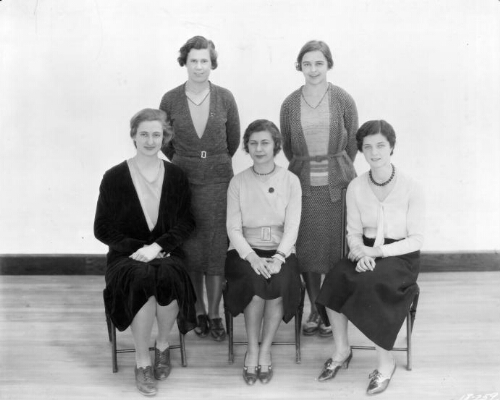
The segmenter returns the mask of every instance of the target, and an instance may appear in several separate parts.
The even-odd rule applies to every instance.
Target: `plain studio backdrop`
[[[393,163],[421,182],[427,191],[427,228],[425,251],[498,251],[500,247],[500,1],[496,0],[377,0],[306,0],[122,1],[2,0],[0,6],[0,253],[104,253],[107,249],[93,237],[93,221],[100,180],[106,169],[136,154],[129,136],[129,120],[133,114],[144,107],[157,107],[164,92],[185,82],[188,74],[176,62],[179,47],[191,36],[202,35],[213,40],[219,53],[219,67],[211,73],[211,81],[232,91],[239,107],[242,132],[253,119],[266,118],[279,124],[279,109],[285,97],[304,83],[303,75],[293,67],[300,47],[311,38],[325,41],[332,50],[335,66],[329,73],[329,80],[349,92],[357,103],[360,123],[373,119],[385,119],[393,125],[398,136]],[[250,165],[250,158],[239,150],[233,160],[236,173]],[[359,152],[355,164],[358,175],[369,168]],[[286,167],[287,161],[281,153],[277,162]]]

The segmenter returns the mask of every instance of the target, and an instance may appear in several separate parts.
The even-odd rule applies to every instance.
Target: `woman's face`
[[[312,85],[316,85],[324,83],[327,81],[328,63],[325,57],[321,51],[318,50],[305,53],[302,59],[301,64],[301,68],[305,78],[306,84]]]
[[[162,125],[160,121],[144,121],[139,124],[136,135],[133,139],[136,144],[138,154],[139,153],[146,156],[154,156],[161,150],[163,137],[163,132]]]
[[[266,131],[259,131],[251,134],[249,139],[248,146],[248,150],[251,157],[255,165],[262,165],[271,164],[274,159],[274,141],[270,132]]]
[[[373,135],[369,135],[363,138],[362,152],[366,160],[371,168],[378,168],[390,165],[391,159],[391,155],[392,149],[389,142],[385,136],[380,133]]]
[[[188,74],[188,80],[197,83],[202,83],[206,82],[209,78],[212,66],[209,49],[192,49],[188,54],[186,62],[186,66]]]

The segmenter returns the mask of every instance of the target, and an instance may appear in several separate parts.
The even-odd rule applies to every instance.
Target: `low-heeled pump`
[[[257,381],[259,374],[258,367],[253,367],[254,372],[250,372],[248,367],[244,364],[246,364],[246,356],[247,354],[245,353],[244,363],[242,376],[244,380],[247,385],[253,385]]]
[[[339,369],[347,369],[352,358],[352,349],[350,352],[346,359],[342,361],[333,361],[332,358],[329,359],[324,363],[322,371],[317,379],[320,383],[334,378],[336,375]]]
[[[273,376],[273,372],[272,365],[270,365],[268,366],[268,370],[265,372],[262,371],[262,367],[260,364],[258,367],[258,377],[262,384],[266,384],[270,382]]]

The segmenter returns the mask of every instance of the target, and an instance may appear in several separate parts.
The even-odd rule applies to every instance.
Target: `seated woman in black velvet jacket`
[[[155,381],[166,379],[170,372],[170,365],[168,335],[176,319],[180,332],[185,333],[196,327],[195,303],[196,299],[191,282],[183,264],[184,255],[180,247],[195,227],[190,208],[190,193],[187,178],[179,168],[158,158],[158,152],[173,136],[172,128],[168,125],[166,113],[160,110],[146,109],[137,113],[130,121],[130,135],[137,150],[136,156],[115,166],[106,172],[101,184],[94,225],[94,232],[97,239],[109,246],[105,277],[106,285],[104,297],[106,311],[117,328],[123,332],[129,325],[134,339],[136,360],[135,376],[138,390],[145,395],[154,395],[157,391]],[[159,329],[155,344],[154,364],[152,367],[149,352],[150,339],[155,318]]]

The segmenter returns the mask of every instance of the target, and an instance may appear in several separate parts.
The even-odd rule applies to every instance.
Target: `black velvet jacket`
[[[165,173],[159,207],[158,221],[152,232],[149,230],[126,160],[109,170],[105,173],[101,183],[94,224],[94,234],[97,239],[110,247],[107,256],[108,266],[122,257],[128,257],[137,250],[145,245],[155,242],[160,245],[165,252],[183,258],[184,254],[181,248],[182,243],[186,240],[194,229],[195,225],[190,202],[191,196],[187,178],[180,168],[170,163],[164,161]]]

